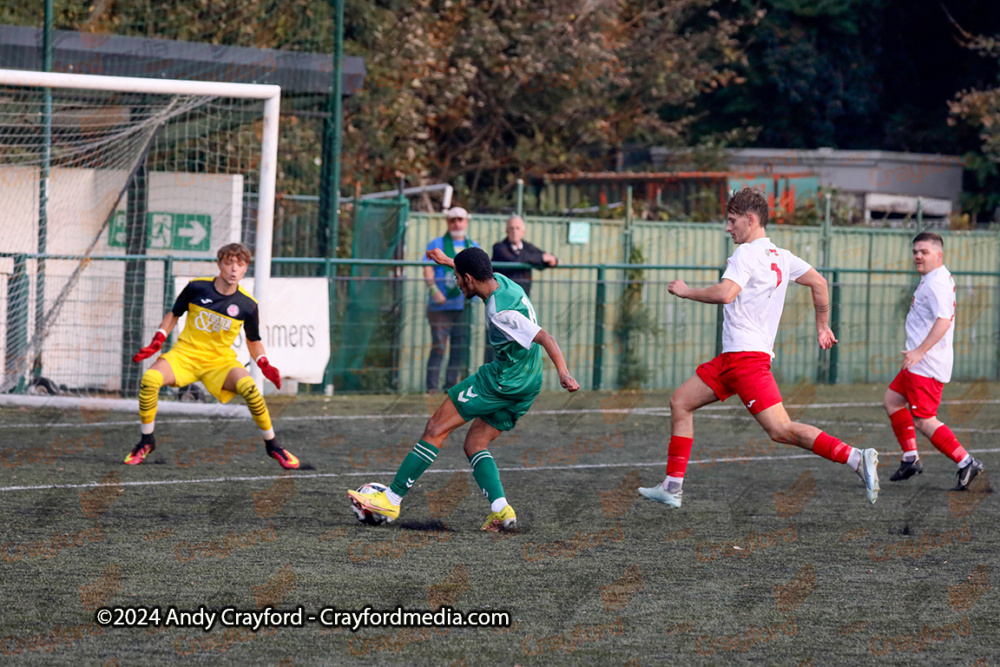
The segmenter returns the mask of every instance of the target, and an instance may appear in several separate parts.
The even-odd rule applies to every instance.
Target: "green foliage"
[[[886,0],[826,0],[805,3],[800,0],[741,0],[735,4],[719,3],[729,11],[757,12],[761,20],[746,26],[741,35],[741,43],[745,45],[749,65],[738,73],[747,82],[739,88],[724,89],[704,99],[704,108],[709,112],[697,125],[698,132],[720,132],[745,125],[761,128],[755,145],[800,148],[843,145],[866,133],[873,136],[878,130],[877,108],[880,100],[877,75],[879,48],[877,19]]]
[[[797,226],[817,226],[822,223],[824,214],[822,194],[820,197],[806,200],[797,200],[794,208],[790,211],[778,206],[774,216],[775,220],[778,224]]]
[[[402,175],[412,184],[448,181],[458,185],[457,202],[473,208],[500,208],[513,199],[514,180],[543,174],[612,169],[616,151],[633,145],[697,146],[692,154],[698,169],[719,169],[724,146],[879,148],[931,152],[974,152],[997,158],[1000,103],[980,82],[995,76],[996,38],[972,35],[949,24],[940,6],[891,0],[665,0],[579,3],[566,0],[479,2],[472,0],[345,0],[345,53],[366,58],[367,74],[363,91],[346,100],[342,170],[345,195],[357,181],[365,192],[394,188]],[[323,53],[333,53],[333,1],[326,0],[174,0],[167,11],[149,1],[103,0],[87,3],[55,0],[56,29]],[[283,106],[278,191],[308,193],[319,191],[323,99],[286,99]],[[40,28],[43,3],[21,2],[0,6],[0,22]],[[963,201],[976,217],[991,214],[997,204],[992,180]],[[947,9],[961,16],[976,16],[990,3],[972,0]],[[954,55],[957,41],[990,58],[969,64]],[[965,88],[952,102],[952,128],[945,125],[947,94]],[[975,133],[955,121],[963,118],[982,131]],[[985,164],[972,168],[988,176]]]
[[[1000,85],[986,88],[974,88],[961,91],[948,103],[950,114],[948,122],[951,127],[960,126],[959,121],[978,130],[979,150],[967,152],[964,156],[965,166],[972,179],[970,185],[962,195],[962,209],[971,212],[972,223],[979,215],[995,222],[1000,199],[1000,172],[997,167],[1000,160]],[[963,46],[994,64],[1000,56],[1000,36],[976,35],[962,32]],[[994,77],[998,76],[994,67]]]
[[[425,3],[391,12],[391,20],[372,22],[373,33],[357,38],[369,65],[366,91],[348,102],[347,150],[345,172],[362,180],[366,190],[405,174],[413,180],[454,182],[465,174],[470,206],[479,206],[489,191],[511,192],[515,178],[546,173],[606,169],[608,161],[588,155],[607,155],[629,142],[670,143],[685,142],[692,118],[690,104],[706,91],[735,83],[731,66],[742,61],[742,52],[733,37],[745,17],[727,19],[708,11],[711,2],[590,5],[583,9],[576,3],[548,0],[535,3]],[[689,26],[696,16],[702,20],[697,29]]]
[[[618,371],[618,387],[636,387],[650,378],[650,371],[640,350],[640,343],[645,341],[648,337],[657,338],[660,333],[660,328],[651,312],[644,304],[643,295],[645,284],[645,270],[640,268],[630,268],[625,271],[625,286],[620,302],[617,321],[614,330],[621,353]],[[632,245],[627,263],[637,265],[645,264],[646,260],[641,245]]]
[[[972,176],[972,184],[966,187],[962,194],[961,205],[962,210],[972,212],[971,222],[975,224],[977,215],[985,217],[987,222],[996,222],[995,212],[1000,206],[1000,168],[995,158],[975,152],[967,152],[964,157],[966,171]]]

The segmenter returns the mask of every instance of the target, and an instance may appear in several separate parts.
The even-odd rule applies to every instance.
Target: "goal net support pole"
[[[258,302],[264,302],[267,296],[272,255],[273,225],[280,105],[280,86],[268,84],[256,84],[157,79],[0,69],[0,86],[84,90],[109,92],[239,98],[263,100],[263,107],[259,194],[255,244],[254,295]],[[262,375],[255,365],[250,370],[257,384],[262,383]]]

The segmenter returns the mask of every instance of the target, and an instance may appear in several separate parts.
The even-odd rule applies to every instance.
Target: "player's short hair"
[[[763,229],[769,221],[769,205],[765,192],[759,188],[745,187],[730,197],[727,206],[727,213],[742,216],[753,212],[757,216]]]
[[[219,248],[216,259],[220,262],[229,257],[235,257],[243,263],[250,264],[252,259],[252,255],[247,247],[240,243],[230,243]]]
[[[460,274],[472,277],[479,281],[484,281],[494,278],[494,273],[491,261],[486,252],[479,248],[471,247],[463,250],[456,255],[454,259],[455,263],[455,271]]]
[[[913,240],[913,244],[922,241],[928,241],[937,244],[943,251],[943,238],[935,232],[920,232]]]

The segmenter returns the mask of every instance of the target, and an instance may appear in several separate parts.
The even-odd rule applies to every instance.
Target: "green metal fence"
[[[564,263],[583,264],[627,263],[626,239],[642,249],[646,262],[652,264],[723,266],[735,248],[721,223],[687,223],[525,216],[527,240],[559,257]],[[770,224],[766,231],[776,245],[788,249],[815,266],[873,270],[910,270],[911,238],[916,229],[881,229],[827,226],[791,226]],[[946,262],[952,269],[966,271],[1000,271],[1000,233],[993,231],[936,231],[944,237]],[[447,231],[443,215],[411,212],[406,237],[408,259],[419,259],[428,240]],[[505,238],[506,215],[472,215],[467,233],[489,253],[493,244]],[[571,223],[589,224],[589,243],[579,244],[568,242]],[[538,278],[547,279],[543,272]]]
[[[693,285],[717,282],[723,269],[693,265],[612,265],[570,265],[552,270],[533,287],[532,298],[541,326],[556,336],[573,374],[585,389],[616,389],[634,377],[646,388],[674,387],[690,376],[698,364],[718,354],[721,307],[681,300],[667,293],[669,281],[680,278]],[[801,379],[822,383],[887,382],[895,375],[905,340],[904,322],[917,274],[901,271],[836,269],[822,271],[831,283],[831,324],[841,343],[830,351],[821,351],[817,345],[810,289],[796,286],[789,290],[775,345],[774,373],[781,382],[795,382]],[[425,314],[426,296],[418,262],[399,262],[394,280],[399,282],[401,299],[395,308],[401,323],[388,325],[381,343],[393,346],[396,360],[392,366],[362,365],[362,388],[414,392],[423,391],[425,363],[430,350],[430,333]],[[958,313],[955,334],[955,379],[998,378],[1000,366],[1000,273],[956,271]],[[474,303],[471,332],[471,372],[483,357],[484,325],[482,304]],[[625,312],[621,297],[628,283],[626,272],[640,273],[641,317]],[[546,374],[544,388],[551,390],[559,388],[555,372]],[[368,352],[359,348],[347,354],[363,355]]]
[[[679,278],[695,286],[719,281],[731,248],[719,240],[721,229],[700,230],[707,225],[672,225],[664,230],[671,238],[656,245],[636,227],[635,244],[646,247],[647,264],[565,262],[559,267],[535,273],[532,299],[541,325],[558,339],[572,373],[585,389],[615,389],[635,378],[646,388],[675,387],[719,350],[721,307],[677,299],[666,291],[670,281]],[[808,288],[794,286],[789,290],[775,345],[774,371],[780,382],[887,382],[894,376],[905,341],[904,320],[919,275],[907,269],[908,233],[869,232],[832,235],[830,256],[869,265],[820,268],[831,284],[831,324],[840,341],[831,351],[820,351],[815,340],[814,313]],[[431,334],[426,316],[427,294],[421,273],[423,261],[274,258],[274,275],[325,275],[330,284],[332,359],[338,360],[332,372],[338,391],[385,392],[423,392]],[[172,276],[211,274],[215,266],[200,258],[92,257],[65,305],[67,315],[55,324],[42,351],[42,375],[55,355],[77,359],[76,370],[52,379],[67,389],[119,393],[125,328],[137,328],[143,340],[151,335],[172,297]],[[955,380],[1000,379],[1000,271],[996,270],[996,235],[951,235],[946,240],[949,264],[956,281]],[[30,298],[37,256],[0,254],[0,313],[29,312],[20,301]],[[385,289],[373,290],[388,302],[371,305],[392,316],[378,319],[368,344],[351,332],[349,302],[361,282],[382,282]],[[120,289],[115,292],[125,260],[145,262],[146,283],[142,322],[124,322]],[[33,318],[0,318],[0,348],[9,380],[19,350],[34,336]],[[820,240],[816,230],[774,230],[772,238],[815,263]],[[482,303],[471,303],[469,373],[483,360],[485,328]],[[47,272],[56,288],[67,278],[58,274],[60,265],[73,266],[80,257],[47,255]],[[693,252],[702,253],[700,263],[653,263],[660,254],[673,251],[688,260]],[[558,389],[557,374],[548,371],[543,385],[546,390]],[[102,379],[96,383],[87,374],[99,367]],[[711,248],[700,235],[714,231]],[[966,269],[993,262],[993,270]],[[627,288],[634,297],[623,301]]]

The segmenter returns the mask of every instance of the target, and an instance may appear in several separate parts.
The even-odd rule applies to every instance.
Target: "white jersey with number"
[[[810,270],[810,265],[787,250],[778,248],[766,236],[752,242],[739,245],[728,261],[723,277],[736,283],[742,288],[733,302],[724,305],[723,352],[765,352],[774,357],[773,346],[783,309],[784,298],[789,282],[796,280]]]
[[[955,284],[952,276],[944,265],[922,276],[914,294],[906,321],[906,351],[915,350],[926,338],[937,319],[942,318],[954,321],[955,309]],[[909,372],[922,376],[933,378],[943,383],[950,382],[953,366],[953,338],[954,326],[950,326],[944,335],[923,357],[919,362],[910,367]]]

